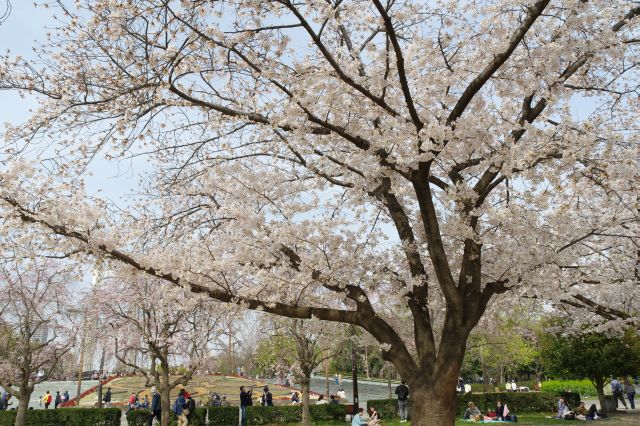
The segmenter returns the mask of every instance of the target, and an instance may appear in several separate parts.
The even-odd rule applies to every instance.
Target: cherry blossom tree
[[[0,343],[0,386],[19,401],[15,423],[19,426],[26,425],[29,400],[36,384],[46,381],[56,372],[65,356],[71,349],[74,343],[73,316],[69,311],[71,300],[67,289],[71,278],[70,271],[45,261],[25,260],[21,262],[5,262],[0,268],[0,323],[3,333]]]
[[[120,267],[106,274],[99,281],[85,302],[93,308],[88,314],[95,318],[100,318],[103,325],[102,333],[106,333],[114,350],[114,356],[121,364],[142,374],[146,379],[146,386],[155,385],[160,393],[162,413],[170,413],[170,391],[178,386],[187,384],[196,372],[211,359],[217,341],[222,331],[220,317],[225,312],[215,309],[217,306],[197,295],[178,289],[151,277]],[[169,425],[169,415],[161,417],[161,425]]]
[[[577,311],[587,322],[597,318],[605,329],[638,323],[637,170],[632,132],[637,125],[638,6],[623,0],[437,1],[235,1],[78,0],[74,10],[59,2],[60,25],[45,45],[36,48],[37,60],[6,57],[0,72],[0,88],[38,95],[40,106],[26,123],[8,128],[5,152],[12,162],[0,174],[0,197],[11,227],[30,227],[41,233],[68,238],[64,252],[80,251],[116,260],[177,287],[226,303],[296,319],[314,318],[362,326],[380,343],[382,355],[412,387],[414,425],[454,424],[455,387],[469,334],[486,311],[533,297]],[[94,157],[135,161],[140,157],[149,162],[135,193],[123,206],[85,195],[82,182]]]

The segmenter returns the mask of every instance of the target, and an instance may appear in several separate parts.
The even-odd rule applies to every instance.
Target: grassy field
[[[239,386],[254,386],[254,399],[262,395],[262,390],[265,384],[264,382],[253,380],[246,378],[219,376],[197,376],[185,387],[193,396],[198,404],[206,401],[210,392],[216,392],[222,395],[226,395],[228,400],[234,405],[239,404]],[[150,388],[145,387],[145,379],[142,377],[126,377],[113,380],[106,385],[103,392],[106,392],[106,387],[111,387],[112,395],[112,400],[116,406],[118,402],[126,402],[132,392],[138,393],[141,400],[145,395],[150,399]],[[270,390],[273,395],[275,404],[280,400],[290,400],[291,390],[280,386],[269,385]],[[82,399],[80,405],[86,407],[91,407],[95,405],[97,401],[97,394],[93,393]],[[179,387],[172,392],[172,398],[178,395]]]

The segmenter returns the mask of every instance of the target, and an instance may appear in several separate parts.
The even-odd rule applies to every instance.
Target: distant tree
[[[295,363],[296,359],[295,348],[295,342],[292,336],[286,335],[269,335],[261,339],[258,344],[255,357],[256,361],[256,366],[259,372],[264,375],[277,377],[280,370],[284,370],[289,371]]]
[[[61,361],[73,346],[74,340],[69,314],[70,302],[67,286],[70,280],[69,270],[57,267],[50,262],[29,260],[21,262],[10,262],[0,267],[0,328],[2,332],[0,343],[0,385],[11,395],[19,400],[15,425],[20,426],[26,425],[29,400],[36,384],[46,381],[57,371]]]
[[[186,385],[197,370],[203,367],[211,357],[213,346],[222,333],[221,325],[227,323],[220,318],[225,314],[217,309],[218,305],[203,302],[202,298],[191,293],[186,294],[169,286],[163,281],[135,273],[129,274],[127,268],[120,268],[111,271],[97,283],[87,302],[91,308],[90,313],[108,324],[108,334],[115,349],[115,358],[122,364],[142,374],[146,379],[146,386],[155,385],[160,393],[162,413],[170,412],[170,391],[180,385]],[[168,426],[170,417],[162,415],[161,426]]]
[[[564,378],[589,379],[597,390],[602,412],[607,410],[604,401],[604,388],[610,381],[612,377],[635,375],[640,371],[640,341],[633,330],[620,337],[614,337],[594,332],[579,335],[567,336],[551,333],[545,333],[540,336],[539,341],[540,352],[542,363],[548,373]]]

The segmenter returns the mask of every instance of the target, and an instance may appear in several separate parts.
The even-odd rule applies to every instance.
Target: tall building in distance
[[[47,341],[49,334],[49,329],[48,325],[44,324],[42,324],[37,328],[35,333],[32,336],[30,340],[35,343],[44,343]]]

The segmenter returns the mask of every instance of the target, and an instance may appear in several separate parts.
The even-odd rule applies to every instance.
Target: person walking
[[[152,398],[150,412],[148,419],[147,425],[152,426],[154,417],[160,422],[161,418],[161,400],[160,395],[157,391],[157,389],[155,386],[151,388]]]
[[[107,408],[111,408],[111,397],[112,399],[111,389],[112,388],[108,387],[106,392],[104,396],[103,397],[104,407]]]
[[[635,409],[635,404],[634,397],[635,399],[636,390],[634,384],[628,379],[626,379],[624,385],[624,393],[626,394],[630,404],[630,409]]]
[[[68,391],[65,390],[63,393],[63,400],[66,402],[70,400],[70,396],[68,392]]]
[[[398,399],[398,407],[400,418],[400,422],[402,423],[407,421],[407,410],[409,393],[409,389],[404,380],[402,380],[400,385],[396,387],[395,393]]]
[[[188,421],[186,414],[189,412],[187,408],[187,400],[185,396],[185,390],[181,388],[175,402],[173,411],[178,421],[178,426],[188,426]]]
[[[54,408],[57,409],[58,407],[62,402],[62,398],[59,391],[56,391],[56,394],[54,402]]]
[[[241,426],[247,426],[247,407],[252,405],[252,389],[245,391],[245,387],[241,385],[240,390],[240,399],[241,421]]]
[[[616,400],[616,409],[618,406],[618,400],[622,403],[626,410],[627,409],[628,409],[627,405],[623,396],[623,387],[619,380],[614,378],[611,382],[610,387],[611,385],[611,390],[615,400]]]
[[[186,400],[186,409],[184,412],[189,423],[191,423],[192,416],[193,416],[195,411],[196,405],[196,403],[191,394],[189,393],[185,390]]]
[[[42,402],[46,408],[44,409],[48,409],[50,404],[51,404],[53,398],[49,391],[48,390],[44,396],[43,395]]]

